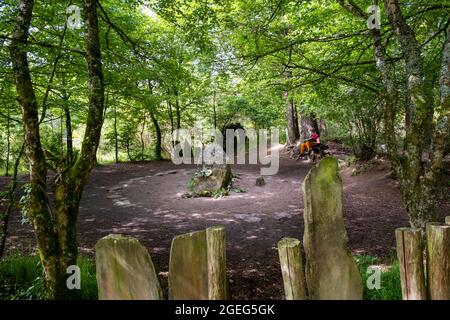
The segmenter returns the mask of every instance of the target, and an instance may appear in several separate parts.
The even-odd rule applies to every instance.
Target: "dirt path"
[[[82,201],[79,219],[79,242],[82,254],[94,255],[93,248],[97,240],[110,233],[120,233],[138,238],[148,247],[160,275],[163,288],[167,288],[168,255],[172,238],[176,235],[217,225],[226,225],[228,242],[228,271],[231,284],[230,288],[233,298],[250,299],[279,299],[283,297],[283,292],[276,245],[279,239],[284,236],[302,238],[303,228],[303,205],[300,190],[301,183],[311,165],[283,158],[278,175],[266,177],[266,186],[256,187],[254,182],[259,175],[259,166],[234,166],[233,171],[241,177],[234,185],[245,189],[247,193],[232,193],[227,197],[217,199],[209,198],[181,198],[186,189],[190,173],[195,169],[191,166],[176,166],[169,162],[126,163],[99,167],[93,171]],[[396,227],[409,225],[406,214],[402,208],[399,192],[386,171],[376,171],[363,176],[353,177],[344,169],[344,208],[350,248],[355,254],[369,254],[385,257],[390,255],[395,247],[394,231]],[[23,251],[30,251],[35,246],[29,225],[20,225],[20,217],[17,212],[11,219],[9,249],[16,248]]]

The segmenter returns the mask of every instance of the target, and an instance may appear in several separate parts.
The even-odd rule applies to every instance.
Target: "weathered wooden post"
[[[420,228],[399,228],[395,231],[397,246],[397,256],[399,261],[402,292],[403,300],[426,300],[426,290],[424,272],[424,268],[422,238],[422,233]]]
[[[208,270],[208,296],[209,300],[224,300],[229,298],[228,293],[226,270],[226,232],[225,227],[217,226],[206,229],[207,250]]]
[[[278,249],[285,293],[286,300],[306,300],[307,298],[306,292],[305,275],[303,266],[303,262],[301,254],[301,244],[298,239],[290,238],[284,238],[278,242]]]
[[[137,239],[120,235],[111,234],[98,241],[95,247],[96,251],[96,274],[98,289],[99,300],[159,300],[163,298],[162,292],[155,269],[150,256],[147,250]]]
[[[357,300],[362,299],[363,291],[362,279],[355,261],[347,247],[347,235],[343,217],[342,198],[343,188],[338,166],[338,161],[331,157],[326,157],[309,172],[303,183],[304,209],[304,216],[305,226],[303,243],[306,257],[305,272],[309,299],[314,300],[328,299]]]
[[[450,300],[450,225],[438,225],[433,223],[429,223],[426,228],[427,238],[427,262],[428,298],[432,300]]]

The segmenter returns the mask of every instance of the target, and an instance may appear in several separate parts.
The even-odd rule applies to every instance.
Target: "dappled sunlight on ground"
[[[118,233],[138,238],[148,249],[161,278],[163,287],[167,289],[168,256],[173,237],[180,234],[204,229],[216,225],[225,225],[227,232],[227,272],[231,281],[230,289],[234,298],[282,298],[283,294],[277,247],[277,242],[284,236],[303,239],[303,205],[301,184],[311,165],[283,158],[278,175],[265,177],[266,184],[262,187],[256,186],[255,181],[260,176],[259,165],[233,165],[233,172],[239,176],[233,184],[246,192],[240,193],[231,191],[229,196],[218,198],[183,198],[189,178],[196,166],[176,166],[166,161],[132,164],[122,164],[103,166],[95,169],[85,190],[80,210],[78,226],[80,253],[93,256],[96,241],[111,233]],[[408,225],[406,214],[402,208],[400,196],[394,182],[386,176],[386,172],[379,172],[361,177],[352,177],[348,172],[344,172],[344,212],[350,247],[353,254],[369,254],[388,257],[395,249],[394,228]],[[20,224],[20,216],[16,211],[11,220],[11,232],[8,242],[9,250],[34,251],[35,245],[30,226]]]

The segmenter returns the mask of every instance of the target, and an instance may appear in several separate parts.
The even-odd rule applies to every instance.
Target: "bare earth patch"
[[[177,166],[168,161],[117,164],[97,167],[93,172],[82,199],[78,228],[78,239],[82,254],[93,256],[95,241],[111,233],[119,233],[137,238],[148,248],[160,277],[163,288],[167,295],[167,282],[168,260],[171,241],[175,235],[202,229],[215,225],[225,225],[227,232],[228,247],[227,253],[231,295],[236,299],[283,299],[283,294],[281,274],[276,246],[279,239],[285,236],[303,239],[303,202],[301,192],[301,184],[311,165],[282,157],[279,174],[265,177],[266,185],[255,186],[260,166],[246,165],[233,166],[233,173],[240,177],[233,185],[244,189],[245,193],[231,192],[229,196],[221,198],[186,198],[182,196],[187,190],[188,180],[195,166]],[[344,209],[350,248],[354,254],[368,254],[387,257],[395,252],[395,228],[408,225],[407,215],[402,206],[399,192],[387,171],[375,171],[356,177],[351,176],[350,169],[342,171],[344,182]],[[31,227],[20,223],[20,214],[15,212],[10,224],[9,250],[15,248],[29,253],[35,248]],[[441,206],[442,212],[448,210],[448,206]]]

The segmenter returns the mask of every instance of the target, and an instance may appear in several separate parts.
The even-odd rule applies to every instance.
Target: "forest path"
[[[260,188],[254,183],[259,174],[259,165],[233,165],[233,172],[241,177],[234,185],[245,189],[245,193],[231,192],[230,196],[219,198],[183,198],[182,194],[187,191],[188,179],[195,167],[187,165],[177,166],[168,161],[141,162],[99,166],[93,172],[84,193],[80,211],[78,227],[79,242],[82,254],[94,255],[94,246],[97,240],[111,233],[120,233],[138,238],[148,247],[156,267],[159,271],[163,288],[167,290],[168,257],[172,238],[179,234],[203,229],[215,225],[225,225],[227,232],[228,275],[231,281],[230,289],[233,298],[250,299],[283,299],[282,283],[276,247],[279,239],[285,236],[303,239],[303,203],[300,184],[311,167],[309,163],[299,162],[282,157],[278,174],[266,177],[266,185]],[[354,254],[368,254],[386,257],[392,254],[395,248],[394,228],[408,225],[407,216],[402,206],[399,192],[394,181],[389,178],[386,171],[375,170],[370,173],[355,177],[351,176],[349,168],[342,171],[344,183],[344,213],[349,239],[349,246]],[[30,225],[20,225],[20,215],[16,212],[11,220],[10,228],[9,247],[27,251],[35,247]]]

